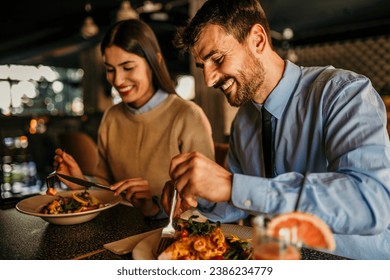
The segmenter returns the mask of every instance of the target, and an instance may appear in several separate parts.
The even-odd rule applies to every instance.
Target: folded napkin
[[[159,228],[154,230],[135,235],[116,241],[110,243],[104,244],[104,248],[118,255],[123,255],[132,252],[136,245],[141,241],[150,235],[156,232],[161,232],[162,228]]]

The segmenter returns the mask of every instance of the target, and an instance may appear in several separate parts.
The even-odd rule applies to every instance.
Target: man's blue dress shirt
[[[386,126],[387,118],[384,103],[367,78],[352,72],[331,67],[300,67],[286,60],[286,65],[283,77],[267,99],[264,105],[273,116],[275,163],[273,170],[275,178],[265,178],[262,153],[261,120],[261,104],[247,102],[241,106],[232,125],[229,151],[227,160],[229,169],[233,173],[232,198],[230,203],[212,204],[200,198],[199,203],[201,212],[211,220],[226,222],[233,222],[250,214],[266,213],[271,216],[281,213],[294,211],[295,204],[306,173],[306,179],[298,211],[310,212],[318,216],[330,226],[335,235],[337,249],[334,254],[356,259],[390,259],[390,143]]]

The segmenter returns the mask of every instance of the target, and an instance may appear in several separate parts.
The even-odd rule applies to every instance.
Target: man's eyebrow
[[[211,51],[203,57],[201,57],[202,61],[206,61],[207,60],[216,53],[218,52],[217,50],[213,50]],[[196,63],[196,67],[201,68],[203,68],[204,63]]]

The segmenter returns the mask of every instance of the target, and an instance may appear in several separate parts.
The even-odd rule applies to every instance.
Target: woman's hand
[[[154,216],[159,213],[160,209],[158,205],[153,201],[151,192],[149,184],[147,180],[140,178],[133,178],[131,179],[127,179],[123,180],[111,185],[110,188],[111,190],[115,191],[115,195],[120,195],[121,193],[125,194],[125,198],[134,206],[140,209],[144,216]]]
[[[53,164],[56,169],[58,173],[82,179],[85,179],[83,174],[79,166],[75,160],[72,156],[61,149],[56,149],[55,151],[54,164]],[[83,189],[83,187],[65,180],[61,178],[61,182],[62,180],[69,188],[74,189]]]

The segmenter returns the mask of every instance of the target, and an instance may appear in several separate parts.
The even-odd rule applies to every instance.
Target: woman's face
[[[106,77],[108,81],[119,93],[123,101],[124,102],[129,104],[133,107],[138,108],[144,105],[154,94],[154,90],[152,80],[152,71],[147,62],[146,59],[135,54],[128,52],[114,45],[113,46],[106,48],[104,54],[104,61],[106,69]]]

